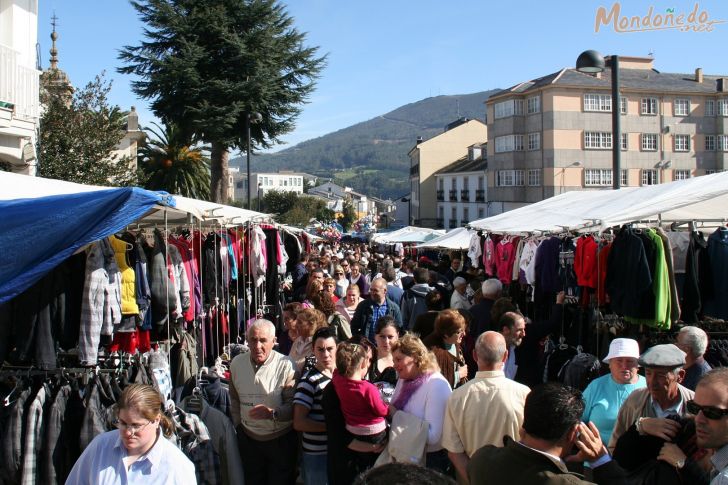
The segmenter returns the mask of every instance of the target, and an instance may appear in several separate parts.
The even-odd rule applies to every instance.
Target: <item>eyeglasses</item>
[[[149,421],[142,425],[130,425],[121,421],[117,419],[113,422],[114,426],[123,431],[127,431],[134,435],[135,435],[141,431],[150,424],[153,422]]]
[[[696,403],[692,400],[688,400],[686,404],[686,408],[689,413],[696,416],[702,411],[703,415],[708,419],[715,420],[719,420],[728,415],[728,409],[724,409],[708,406],[702,406]]]
[[[335,275],[342,275],[345,273],[341,272],[335,272]]]

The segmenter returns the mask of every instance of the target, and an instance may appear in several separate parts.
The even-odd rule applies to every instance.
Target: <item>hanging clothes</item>
[[[681,304],[682,311],[680,319],[687,323],[695,323],[701,320],[703,302],[704,298],[707,293],[707,284],[712,278],[708,249],[708,242],[701,232],[694,231],[691,235],[687,253],[685,280]]]
[[[728,320],[728,228],[721,227],[711,234],[708,239],[707,251],[711,272],[711,278],[707,281],[706,290],[707,294],[705,300],[703,311],[704,315],[719,319]]]

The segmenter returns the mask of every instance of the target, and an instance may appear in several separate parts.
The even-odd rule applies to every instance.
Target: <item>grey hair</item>
[[[275,325],[270,321],[266,319],[256,319],[249,327],[247,332],[247,336],[249,339],[254,329],[258,329],[265,330],[269,335],[274,337],[276,332]]]
[[[506,351],[506,341],[500,333],[491,331],[485,331],[478,338],[475,345],[475,350],[479,361],[489,364],[495,364],[502,361]],[[486,342],[487,338],[493,334],[495,337],[495,342]]]
[[[708,346],[708,337],[705,331],[695,326],[686,326],[680,330],[679,334],[685,336],[685,343],[694,357],[698,357],[704,355]]]
[[[481,290],[483,296],[499,296],[502,292],[503,286],[500,280],[496,278],[491,278],[486,280],[482,284]]]

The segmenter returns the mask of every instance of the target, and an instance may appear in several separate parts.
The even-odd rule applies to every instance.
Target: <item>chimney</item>
[[[418,145],[422,143],[423,141],[423,140],[422,136],[418,136],[416,140],[416,144]]]
[[[728,78],[718,78],[716,82],[717,84],[717,91],[720,92],[728,92]]]
[[[703,77],[703,72],[702,68],[696,68],[695,71],[695,81],[698,83],[703,83],[704,78]]]

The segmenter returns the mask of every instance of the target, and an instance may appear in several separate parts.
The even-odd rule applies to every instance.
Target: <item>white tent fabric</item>
[[[617,191],[609,190],[568,192],[537,203],[484,219],[471,222],[470,227],[497,233],[559,232],[566,230],[600,232],[617,225],[644,220],[683,221],[696,220],[722,220],[728,218],[728,171],[670,183],[638,188],[625,188]]]
[[[170,198],[174,203],[174,209],[167,208],[167,220],[171,223],[177,223],[184,222],[189,214],[202,221],[213,221],[218,224],[227,225],[239,225],[251,220],[264,221],[271,221],[271,216],[262,213],[210,202],[174,195]],[[52,179],[16,174],[8,172],[0,172],[0,200],[11,200],[90,192],[110,189],[110,187],[87,185]],[[164,214],[160,210],[145,216],[145,221],[158,223],[164,220]]]
[[[422,248],[449,249],[459,249],[461,250],[469,248],[471,238],[474,231],[464,227],[459,227],[443,235],[431,240],[417,246],[418,249]]]
[[[422,228],[413,226],[409,226],[387,233],[380,233],[376,234],[372,237],[371,241],[375,243],[388,244],[393,244],[399,242],[423,242],[438,236],[443,235],[446,231],[426,228]]]

